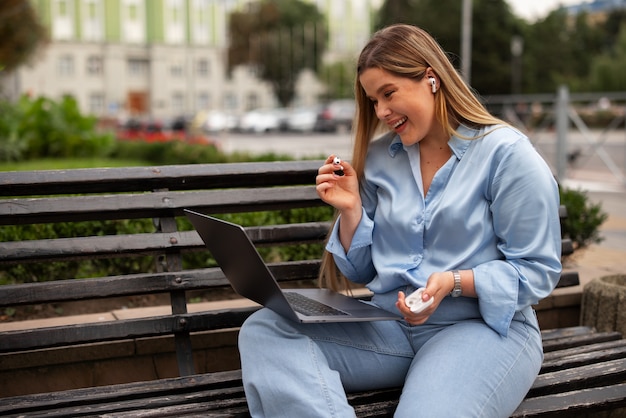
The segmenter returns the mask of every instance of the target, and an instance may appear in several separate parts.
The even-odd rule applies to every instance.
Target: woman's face
[[[402,143],[406,146],[410,146],[434,134],[441,134],[441,125],[436,121],[434,108],[435,100],[431,85],[428,78],[434,76],[430,68],[422,80],[418,81],[409,78],[397,76],[387,71],[377,68],[369,68],[361,73],[359,80],[368,98],[372,101],[377,117],[400,136]]]

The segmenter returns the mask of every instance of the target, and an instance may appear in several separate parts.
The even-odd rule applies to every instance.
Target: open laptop
[[[214,257],[235,291],[242,296],[252,300],[294,321],[305,323],[334,322],[350,322],[384,320],[400,320],[400,316],[345,295],[326,289],[281,289],[276,280],[244,230],[242,226],[189,210],[184,210],[187,216]]]

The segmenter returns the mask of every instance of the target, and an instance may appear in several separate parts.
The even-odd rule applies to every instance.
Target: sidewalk
[[[575,253],[572,259],[564,268],[579,272],[581,285],[572,288],[562,289],[557,289],[555,293],[581,292],[584,285],[594,279],[603,276],[618,274],[626,274],[626,186],[621,184],[609,174],[573,171],[563,183],[564,186],[571,189],[584,191],[592,203],[600,203],[602,210],[609,215],[607,220],[600,227],[602,242],[598,244],[594,244]]]

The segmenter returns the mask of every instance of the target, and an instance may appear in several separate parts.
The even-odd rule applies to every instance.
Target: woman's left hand
[[[440,304],[444,297],[448,296],[454,286],[454,280],[451,272],[435,272],[429,278],[426,287],[422,295],[422,300],[427,301],[434,296],[434,301],[431,305],[421,312],[417,313],[412,312],[406,304],[406,295],[401,290],[398,294],[398,298],[396,306],[407,322],[412,325],[420,325],[426,322]]]

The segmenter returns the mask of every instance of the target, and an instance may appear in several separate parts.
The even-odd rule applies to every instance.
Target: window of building
[[[170,75],[175,78],[180,78],[184,77],[184,66],[180,63],[173,63],[170,68]]]
[[[210,73],[210,64],[208,60],[204,59],[201,59],[197,61],[197,75],[200,77],[209,77]]]
[[[57,3],[57,12],[59,17],[67,17],[68,15],[68,4],[67,0],[58,0]]]
[[[227,92],[224,97],[223,102],[224,100],[224,108],[228,110],[236,110],[238,106],[238,102],[237,97],[234,93],[230,92]]]
[[[259,99],[257,94],[255,93],[249,93],[246,98],[246,109],[250,110],[255,109],[259,107]]]
[[[74,38],[75,33],[74,9],[68,0],[55,0],[51,2],[51,34],[53,39],[65,40]]]
[[[102,57],[98,56],[89,56],[87,59],[87,74],[95,76],[104,74],[103,73],[103,62]]]
[[[196,105],[196,109],[199,110],[203,110],[210,109],[211,107],[211,97],[209,93],[207,92],[201,92],[197,94]]]
[[[180,115],[185,113],[185,97],[183,93],[179,92],[175,92],[172,96],[171,101],[171,108],[172,112],[176,115]]]
[[[83,29],[82,34],[83,39],[90,41],[100,41],[104,39],[104,10],[102,0],[85,0],[85,6],[82,10],[82,19],[81,24]]]
[[[144,59],[130,58],[127,63],[128,63],[128,74],[135,77],[142,76],[146,76],[148,73],[148,61]]]
[[[128,5],[127,12],[128,20],[133,22],[137,22],[139,19],[138,5],[133,3]]]
[[[57,67],[58,75],[62,77],[66,77],[73,76],[75,72],[74,65],[74,57],[68,54],[64,54],[66,55],[61,55],[58,59]]]
[[[91,93],[89,96],[89,105],[88,103],[90,113],[96,115],[100,115],[104,113],[105,108],[105,104],[104,95],[101,93]]]

